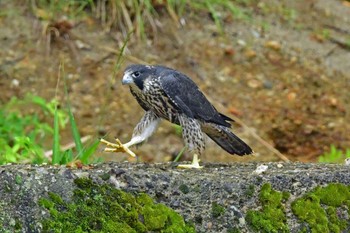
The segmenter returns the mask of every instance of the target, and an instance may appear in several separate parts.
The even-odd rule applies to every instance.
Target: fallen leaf
[[[236,108],[232,106],[233,107],[231,107],[227,110],[232,114],[236,116],[241,116],[242,114],[243,113]]]

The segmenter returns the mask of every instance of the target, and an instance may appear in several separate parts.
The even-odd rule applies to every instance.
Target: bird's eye
[[[134,78],[135,77],[139,77],[140,76],[140,72],[137,71],[133,73]]]

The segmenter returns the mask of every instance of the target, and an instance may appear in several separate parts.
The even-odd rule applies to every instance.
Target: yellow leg
[[[129,149],[128,147],[121,143],[119,139],[116,139],[116,143],[112,143],[107,141],[103,139],[101,139],[100,142],[105,143],[107,147],[103,150],[106,152],[124,152],[128,154],[132,157],[136,157],[136,154]]]
[[[190,168],[190,169],[193,168],[199,169],[204,167],[199,165],[200,159],[199,161],[198,156],[199,155],[195,154],[194,153],[193,158],[192,164],[181,164],[176,167],[181,168],[187,169]]]

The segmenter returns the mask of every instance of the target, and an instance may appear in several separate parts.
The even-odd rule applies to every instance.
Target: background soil
[[[49,100],[54,98],[60,62],[64,62],[73,109],[82,136],[103,137],[110,140],[117,137],[123,142],[128,141],[143,112],[131,95],[127,87],[121,85],[122,70],[130,63],[161,64],[175,68],[192,77],[215,106],[223,113],[241,120],[245,125],[235,124],[232,130],[254,148],[256,155],[241,157],[229,155],[208,139],[207,149],[201,160],[206,162],[259,161],[276,161],[281,159],[260,141],[264,140],[292,160],[305,162],[314,161],[333,144],[342,149],[350,148],[350,89],[350,7],[348,1],[332,0],[280,1],[251,1],[246,4],[240,4],[240,9],[249,13],[246,19],[223,14],[223,34],[219,30],[209,12],[194,13],[188,10],[181,18],[179,23],[169,16],[164,9],[160,9],[154,25],[146,27],[147,40],[139,40],[134,37],[127,43],[125,61],[117,72],[113,72],[116,58],[123,43],[123,32],[108,28],[91,15],[69,20],[57,19],[56,25],[60,30],[60,37],[53,38],[45,34],[45,22],[31,12],[29,1],[0,1],[0,103],[5,104],[12,96],[23,97],[29,92]],[[158,130],[148,142],[135,150],[142,161],[159,162],[172,160],[183,147],[181,136],[171,124],[163,122]],[[96,155],[106,160],[130,160],[124,154],[104,154],[101,147]],[[72,142],[68,127],[62,134],[63,144]],[[58,98],[64,104],[65,97],[62,81],[58,89]],[[47,146],[49,151],[52,142],[48,139]],[[188,154],[182,159],[191,159]]]

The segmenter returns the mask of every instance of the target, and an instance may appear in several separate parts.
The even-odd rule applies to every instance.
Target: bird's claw
[[[200,169],[204,167],[202,166],[200,166],[199,163],[195,164],[191,163],[193,164],[181,164],[177,166],[177,168],[188,169],[194,169],[192,168],[196,169]]]
[[[196,169],[200,169],[204,167],[199,165],[200,160],[198,159],[198,155],[196,154],[195,153],[193,159],[192,164],[181,164],[177,166],[177,168],[190,169],[194,168]]]
[[[116,142],[117,143],[112,143],[103,139],[100,139],[100,142],[105,143],[107,147],[103,150],[106,152],[123,152],[128,154],[132,157],[136,157],[136,154],[130,150],[127,146],[123,145],[117,137]]]

